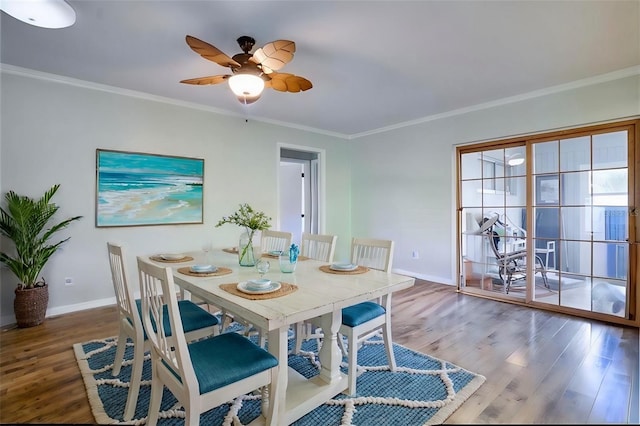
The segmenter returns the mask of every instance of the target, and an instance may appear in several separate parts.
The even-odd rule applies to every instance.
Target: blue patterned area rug
[[[358,354],[357,396],[349,397],[341,393],[295,422],[295,426],[342,425],[423,425],[440,424],[485,382],[485,377],[468,371],[460,367],[395,344],[394,349],[398,368],[393,372],[389,371],[383,343],[375,337],[364,344]],[[111,373],[118,338],[113,337],[74,344],[74,351],[86,386],[88,397],[97,424],[114,424],[123,423],[122,417],[125,406],[131,370],[132,345],[130,340],[125,356],[125,361],[118,376],[113,377]],[[201,415],[200,425],[246,425],[260,415],[260,396],[244,395]],[[315,339],[303,343],[302,354],[289,356],[288,365],[308,378],[319,373]],[[145,359],[142,384],[134,419],[128,424],[145,424],[150,394],[151,363],[147,352]],[[182,425],[184,413],[172,394],[165,387],[159,425]],[[346,374],[346,358],[341,367]],[[290,339],[290,350],[293,343]]]

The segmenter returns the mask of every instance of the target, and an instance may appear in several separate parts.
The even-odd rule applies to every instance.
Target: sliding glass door
[[[637,121],[565,132],[546,136],[459,148],[459,204],[460,290],[506,300],[511,300],[580,315],[634,320],[636,311],[636,290],[634,253],[635,205],[634,159],[637,154],[635,137]]]
[[[626,317],[629,262],[629,143],[630,135],[628,129],[603,131],[533,143],[533,183],[535,190],[532,213],[534,246],[536,250],[544,250],[552,246],[553,251],[546,251],[550,254],[547,276],[552,294],[537,299],[541,302],[612,315]]]

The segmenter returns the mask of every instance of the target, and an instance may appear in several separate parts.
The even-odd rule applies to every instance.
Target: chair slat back
[[[387,272],[391,271],[394,247],[394,242],[390,240],[374,239],[358,238],[353,238],[351,246],[351,262],[358,265]]]
[[[302,235],[301,248],[301,255],[314,259],[326,262],[332,262],[334,257],[336,243],[337,239],[337,235],[317,234],[313,234],[304,232]]]
[[[141,288],[142,316],[142,322],[151,344],[152,356],[159,358],[171,368],[171,372],[179,376],[183,386],[190,382],[197,383],[197,381],[190,358],[180,315],[171,267],[162,267],[146,262],[142,257],[137,257],[140,284]],[[166,328],[167,322],[164,315],[168,315],[169,329]]]
[[[135,328],[141,330],[142,324],[136,306],[134,294],[129,282],[129,276],[126,265],[125,258],[125,249],[119,244],[108,242],[107,245],[108,249],[109,261],[113,284],[120,316],[128,317]]]
[[[280,250],[281,251],[285,251],[289,250],[291,244],[292,236],[291,232],[268,230],[263,230],[261,234],[261,249],[262,253],[266,253],[270,251]]]

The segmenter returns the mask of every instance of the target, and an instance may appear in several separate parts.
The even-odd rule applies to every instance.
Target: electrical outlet
[[[419,254],[418,250],[413,250],[412,255],[412,259],[419,259]]]
[[[71,277],[66,277],[65,280],[65,284],[66,286],[70,286],[74,285],[73,278]]]

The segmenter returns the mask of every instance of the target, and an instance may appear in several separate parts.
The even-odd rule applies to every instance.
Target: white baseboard
[[[46,318],[73,312],[89,309],[105,306],[114,305],[116,304],[116,296],[108,298],[95,300],[87,302],[70,305],[61,306],[47,309]],[[0,319],[2,327],[17,323],[14,315],[3,315]]]
[[[456,283],[450,279],[446,278],[428,275],[422,274],[418,274],[414,272],[405,270],[397,269],[392,269],[392,272],[398,274],[411,276],[416,278],[433,282],[443,284],[452,285],[456,285]]]

